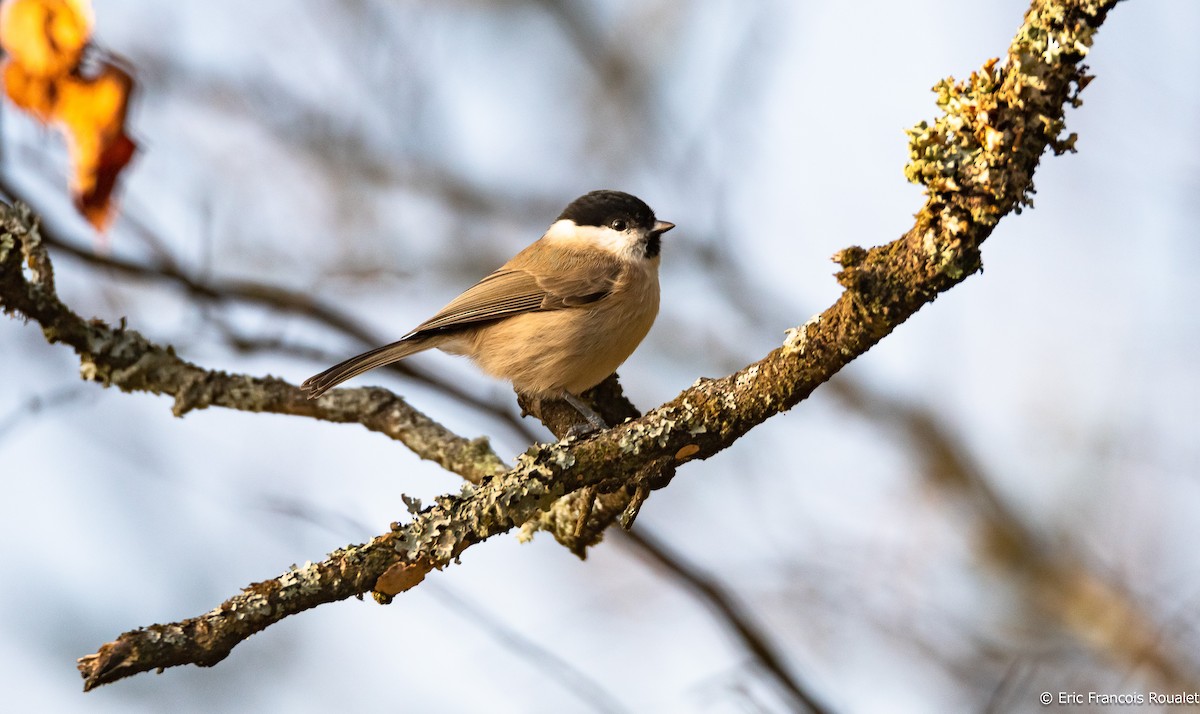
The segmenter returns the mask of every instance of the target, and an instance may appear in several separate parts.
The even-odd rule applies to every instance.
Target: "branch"
[[[963,83],[942,82],[936,87],[945,115],[930,126],[923,123],[910,132],[913,158],[907,174],[928,186],[928,198],[910,231],[893,242],[872,249],[848,248],[836,254],[843,293],[829,309],[790,332],[783,344],[758,362],[722,379],[704,380],[642,417],[581,441],[566,441],[529,450],[514,468],[447,497],[366,544],[337,550],[326,560],[253,585],[204,616],[128,632],[78,663],[88,689],[142,671],[188,663],[210,665],[222,660],[239,641],[285,617],[314,606],[371,591],[382,601],[418,584],[429,571],[455,562],[466,548],[531,520],[563,495],[592,487],[600,494],[630,487],[637,492],[669,483],[678,465],[718,453],[765,419],[791,408],[925,305],[981,267],[979,248],[1002,216],[1028,203],[1034,170],[1045,148],[1069,151],[1074,137],[1060,139],[1065,104],[1078,105],[1077,93],[1089,80],[1081,64],[1096,30],[1117,0],[1035,0],[1003,62],[991,61]],[[83,358],[85,377],[176,396],[176,410],[238,402],[229,395],[276,395],[261,402],[263,411],[294,407],[295,390],[279,380],[237,377],[200,370],[129,331],[84,323],[53,297],[52,277],[33,233],[6,211],[4,235],[0,236],[0,299],[4,308],[41,322],[50,341],[71,341]],[[377,404],[384,390],[344,390],[322,399],[314,410],[351,406],[400,410],[404,402]],[[27,284],[20,269],[20,254],[28,259],[35,281]],[[97,349],[122,368],[94,359]]]
[[[169,258],[165,258],[156,265],[145,265],[109,255],[102,255],[78,246],[44,225],[39,225],[39,233],[44,244],[91,266],[106,269],[135,279],[171,283],[198,300],[213,303],[239,302],[306,317],[348,337],[365,347],[377,346],[387,341],[350,316],[307,294],[272,285],[242,280],[212,282],[190,275]],[[398,362],[386,366],[389,370],[431,387],[510,426],[531,441],[536,439],[525,423],[506,409],[470,394],[459,386],[406,362]],[[22,195],[0,175],[0,191],[16,200],[23,200]]]
[[[458,436],[383,388],[344,389],[311,402],[291,384],[271,376],[260,378],[203,369],[178,357],[172,348],[153,344],[139,333],[121,326],[113,328],[98,320],[86,321],[61,302],[55,291],[53,269],[39,233],[26,208],[0,207],[0,305],[6,313],[18,313],[41,324],[47,341],[69,344],[80,357],[82,378],[124,390],[174,396],[173,414],[182,416],[191,410],[217,406],[246,411],[298,415],[334,422],[357,423],[402,442],[420,456],[472,481],[507,469],[484,438],[470,440]],[[28,277],[22,269],[22,261],[29,265]]]
[[[842,378],[829,384],[833,394],[851,408],[901,432],[925,462],[924,473],[933,484],[970,509],[969,520],[976,531],[984,560],[991,565],[1019,575],[1012,579],[1026,590],[1026,596],[1040,615],[1050,617],[1083,644],[1106,657],[1126,663],[1129,668],[1150,670],[1165,687],[1186,692],[1197,688],[1194,674],[1188,670],[1195,654],[1173,650],[1160,625],[1145,610],[1130,591],[1108,575],[1091,569],[1066,544],[1042,538],[1009,508],[993,487],[983,468],[928,410],[879,395],[870,395]]]
[[[634,548],[658,565],[662,570],[678,579],[694,591],[714,609],[760,666],[800,705],[812,712],[828,711],[788,670],[781,653],[777,651],[761,628],[757,625],[731,593],[727,592],[717,580],[698,571],[656,538],[645,533],[630,532],[627,537]]]

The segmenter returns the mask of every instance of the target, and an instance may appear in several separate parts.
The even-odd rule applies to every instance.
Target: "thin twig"
[[[771,644],[765,633],[725,589],[714,579],[700,573],[699,569],[689,563],[678,553],[673,551],[644,528],[633,531],[624,531],[626,543],[696,592],[720,614],[722,620],[729,625],[740,642],[783,689],[807,710],[819,713],[829,711],[788,669],[781,654]]]

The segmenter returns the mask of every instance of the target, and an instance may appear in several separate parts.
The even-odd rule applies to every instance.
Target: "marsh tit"
[[[444,308],[397,341],[346,360],[306,380],[300,387],[311,400],[356,375],[434,347],[471,358],[485,373],[510,381],[518,392],[537,399],[560,398],[571,404],[595,430],[605,428],[604,421],[577,396],[601,382],[628,358],[650,330],[659,309],[659,269],[661,236],[675,225],[658,219],[642,200],[617,190],[592,191],[570,203],[543,236],[449,303]]]

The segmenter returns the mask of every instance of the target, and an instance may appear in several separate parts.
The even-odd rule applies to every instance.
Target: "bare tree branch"
[[[996,567],[1020,574],[1016,581],[1028,591],[1032,605],[1096,651],[1127,663],[1131,669],[1148,668],[1166,686],[1183,691],[1196,687],[1195,673],[1188,668],[1195,663],[1187,653],[1172,651],[1160,628],[1135,598],[1118,584],[1091,569],[1060,544],[1048,542],[1022,521],[995,491],[981,466],[929,411],[877,395],[868,398],[862,389],[843,380],[835,380],[829,386],[840,400],[863,413],[871,412],[880,422],[901,430],[925,461],[928,478],[970,508],[984,557]]]
[[[588,488],[602,493],[630,487],[637,493],[668,484],[679,464],[717,454],[768,417],[791,408],[926,304],[980,268],[979,248],[1001,217],[1028,201],[1033,173],[1044,149],[1070,150],[1073,137],[1061,138],[1063,111],[1089,79],[1081,64],[1097,29],[1117,0],[1035,0],[1003,62],[991,61],[964,83],[943,82],[936,87],[945,116],[912,129],[910,177],[928,186],[928,199],[911,230],[899,239],[873,249],[849,248],[837,253],[843,293],[829,309],[790,332],[786,342],[762,359],[722,379],[701,380],[671,401],[641,417],[581,441],[566,441],[529,450],[514,468],[447,497],[364,545],[343,548],[324,560],[253,585],[204,616],[129,632],[79,662],[88,689],[142,671],[185,663],[210,665],[222,660],[239,641],[287,616],[320,604],[372,591],[383,601],[418,584],[429,571],[453,563],[467,547],[527,522],[566,494]],[[385,390],[343,390],[305,407],[297,390],[282,381],[206,372],[126,329],[85,322],[58,302],[44,249],[21,212],[5,211],[0,246],[0,305],[39,322],[50,341],[67,341],[81,354],[85,377],[118,386],[175,395],[177,414],[208,404],[355,421],[392,417],[424,453],[477,473],[495,472],[499,465],[487,447],[458,438],[431,422],[412,430],[413,410]],[[454,445],[455,458],[448,458],[431,442],[442,438]]]
[[[435,594],[439,602],[461,616],[472,621],[481,629],[514,653],[536,666],[590,709],[611,714],[629,711],[610,691],[583,671],[545,647],[503,623],[480,607],[448,587],[435,588]]]
[[[382,344],[389,339],[375,333],[354,318],[307,294],[273,285],[243,280],[219,282],[206,281],[188,274],[173,261],[168,259],[157,265],[146,265],[81,248],[43,224],[38,228],[43,243],[89,265],[141,280],[166,282],[177,286],[198,300],[216,303],[236,301],[309,318],[354,340],[363,348]],[[500,421],[531,440],[536,439],[525,423],[500,405],[478,398],[452,383],[406,362],[398,362],[387,366],[389,370],[422,384],[430,386],[458,401]],[[0,175],[0,191],[16,200],[24,198]]]
[[[968,519],[976,535],[984,562],[1012,577],[1026,593],[1028,603],[1038,617],[1048,617],[1085,646],[1108,658],[1124,662],[1132,669],[1149,669],[1162,684],[1181,691],[1194,689],[1197,680],[1195,656],[1173,646],[1144,603],[1110,573],[1099,572],[1065,542],[1043,537],[1006,503],[993,487],[994,481],[964,443],[938,415],[926,407],[870,388],[842,374],[823,388],[850,409],[906,440],[925,467],[921,471],[932,485],[971,510],[972,517]],[[714,243],[703,261],[743,319],[761,326],[770,322],[763,317],[761,305],[782,305],[787,302],[779,295],[763,295],[760,288],[734,268],[736,258]]]
[[[30,416],[40,414],[73,403],[85,396],[84,387],[75,382],[67,386],[57,388],[45,394],[32,396],[7,415],[0,416],[0,440],[4,439],[21,424],[26,422]]]
[[[809,709],[816,711],[814,696],[805,691],[783,665],[779,650],[767,633],[758,628],[736,603],[731,593],[715,578],[702,572],[644,533],[624,529],[617,532],[628,537],[623,541],[635,552],[659,564],[661,574],[682,584],[690,594],[708,605],[710,615],[735,634],[748,655],[756,661],[764,672],[800,702],[810,702]],[[610,494],[576,492],[560,499],[555,506],[522,526],[523,538],[532,538],[534,530],[546,530],[581,558],[585,558],[589,548],[600,540],[607,527],[628,509],[636,493],[624,488]],[[564,678],[577,679],[571,667],[531,642],[518,643],[520,636],[507,631],[502,623],[495,622],[467,607],[468,615],[503,641],[521,645],[513,651],[550,671],[567,670]],[[642,416],[621,392],[620,383],[613,377],[588,394],[588,398],[597,404],[610,424]],[[271,350],[304,355],[316,361],[333,362],[336,358],[313,348],[228,334],[226,339],[238,349],[250,351]],[[549,405],[548,413],[539,415],[557,435],[565,434],[577,417],[573,407]],[[604,709],[615,711],[621,709],[614,698],[594,683],[580,684],[582,689],[596,689],[589,698]],[[293,503],[275,503],[275,509],[291,514],[312,511],[311,507],[299,508]],[[590,512],[584,504],[589,497],[593,502]],[[583,529],[577,528],[583,518]]]
[[[142,391],[173,396],[175,416],[213,405],[248,411],[298,415],[334,422],[357,423],[402,442],[418,455],[472,481],[506,469],[484,438],[469,440],[454,434],[384,388],[345,389],[311,402],[294,387],[275,377],[260,378],[203,369],[178,357],[172,348],[153,344],[137,332],[121,326],[113,328],[98,320],[86,321],[62,303],[55,292],[53,270],[38,231],[26,210],[5,207],[1,214],[5,232],[0,250],[0,304],[8,314],[15,312],[39,322],[48,341],[65,343],[73,347],[81,359],[82,377],[127,391]],[[29,266],[28,278],[22,268],[23,260]]]
[[[722,620],[726,622],[743,645],[781,688],[807,710],[815,712],[823,712],[827,709],[789,672],[781,654],[775,649],[766,635],[727,591],[714,579],[702,574],[656,538],[644,532],[628,531],[628,541],[639,553],[653,561],[664,571],[678,579],[700,595],[702,599],[718,611]]]

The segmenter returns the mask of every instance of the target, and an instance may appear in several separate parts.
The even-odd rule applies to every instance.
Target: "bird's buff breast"
[[[493,376],[511,381],[518,392],[533,395],[556,395],[565,390],[576,395],[597,384],[615,371],[632,353],[647,334],[655,319],[659,306],[659,287],[656,274],[639,285],[622,285],[611,295],[592,305],[542,312],[531,312],[505,319],[473,334],[469,339],[469,349],[448,349],[469,355],[482,370]]]

